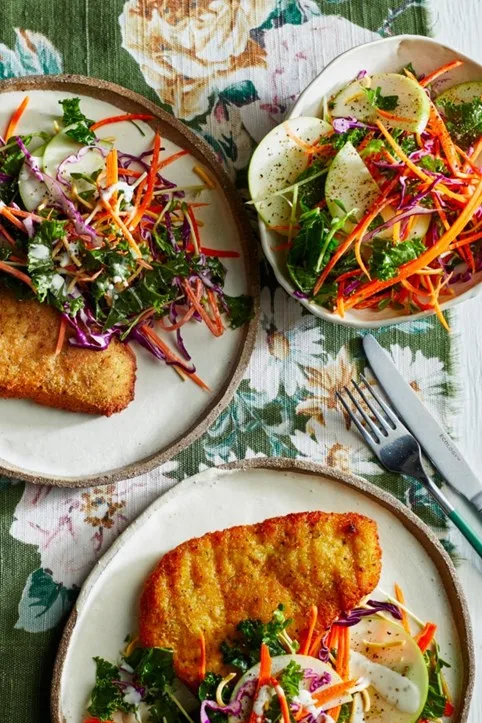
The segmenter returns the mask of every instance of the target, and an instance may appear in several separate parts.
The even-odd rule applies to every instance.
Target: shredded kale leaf
[[[224,298],[228,311],[227,310],[230,328],[235,329],[240,327],[253,318],[254,312],[252,297],[243,294],[237,297],[234,297],[224,294]]]
[[[417,77],[417,74],[411,61],[409,63],[402,67],[400,71],[399,72],[400,74],[404,74],[404,72],[402,71],[406,70],[416,77]]]
[[[471,101],[460,103],[455,103],[449,100],[439,102],[445,116],[447,128],[452,136],[463,149],[467,148],[479,138],[482,134],[482,98],[476,97]]]
[[[303,212],[310,210],[319,202],[323,199],[326,180],[326,174],[319,175],[310,182],[299,186],[298,195],[298,202]],[[320,172],[324,169],[325,165],[324,161],[318,160],[305,169],[296,179],[295,183],[303,181]]]
[[[404,264],[417,258],[427,249],[419,238],[414,239],[401,242],[395,245],[390,240],[378,239],[374,239],[372,247],[372,254],[370,260],[370,272],[372,276],[380,280],[387,280],[396,276],[399,267]]]
[[[438,719],[443,717],[447,699],[443,691],[441,670],[445,667],[451,667],[439,655],[438,645],[433,651],[429,650],[424,654],[425,661],[429,675],[429,686],[427,698],[424,708],[421,715],[421,719]]]
[[[342,705],[340,710],[340,714],[338,718],[338,723],[348,723],[350,719],[351,715],[351,704],[346,703]]]
[[[406,155],[418,150],[418,147],[415,134],[406,132],[401,129],[392,129],[392,135]]]
[[[83,145],[91,145],[96,139],[94,132],[90,130],[90,126],[95,122],[87,118],[80,109],[80,98],[69,98],[59,101],[63,109],[63,122],[66,127],[75,124],[75,126],[66,132],[67,135]]]
[[[278,678],[279,683],[285,694],[288,704],[292,702],[294,696],[298,695],[300,688],[300,684],[304,676],[304,672],[299,664],[292,660],[286,668],[281,673]],[[274,696],[271,701],[269,709],[266,717],[272,723],[276,723],[282,719],[282,714],[279,700],[277,696]]]
[[[351,142],[353,146],[357,147],[362,141],[368,133],[368,129],[364,128],[353,128],[343,133],[335,133],[327,140],[337,151],[344,147],[347,142]]]
[[[18,189],[18,176],[25,159],[24,155],[15,140],[11,140],[6,146],[2,147],[0,154],[0,173],[10,178],[0,182],[0,200],[9,205],[16,196]],[[33,136],[21,136],[24,145],[28,146]]]
[[[109,720],[112,714],[117,711],[126,712],[133,712],[136,708],[131,704],[126,703],[121,688],[114,681],[120,681],[120,671],[118,666],[114,665],[99,657],[95,657],[96,669],[96,680],[94,688],[92,692],[88,709],[88,713],[93,716],[97,717],[101,720]]]
[[[377,87],[376,89],[365,87],[363,89],[366,94],[371,105],[376,108],[387,111],[392,111],[398,106],[398,95],[393,95],[383,96],[381,92],[381,88]]]
[[[45,220],[39,226],[37,232],[28,243],[28,272],[31,278],[35,294],[40,302],[46,302],[60,310],[75,315],[79,309],[83,307],[84,302],[81,296],[74,298],[67,293],[67,286],[63,277],[56,272],[52,255],[53,245],[65,235],[65,221],[51,220]]]
[[[420,166],[426,170],[436,173],[446,173],[447,169],[446,165],[441,158],[437,158],[431,155],[427,155],[422,157],[419,162]]]
[[[285,654],[286,650],[280,641],[280,637],[291,623],[292,619],[286,619],[283,611],[284,607],[281,603],[273,614],[271,620],[265,623],[258,619],[246,619],[240,622],[237,627],[237,638],[231,642],[223,641],[220,648],[224,663],[235,667],[244,672],[260,661],[260,649],[262,642],[267,645],[272,656]]]
[[[315,208],[300,217],[300,229],[288,254],[287,263],[288,271],[293,281],[300,290],[305,293],[311,292],[321,271],[325,267],[339,245],[339,241],[335,237],[336,233],[343,228],[353,212],[345,213],[339,217],[332,217],[326,212],[319,208]]]
[[[222,676],[212,672],[207,672],[205,678],[201,683],[198,690],[198,697],[201,702],[206,699],[215,700],[217,687],[222,680]],[[229,717],[220,711],[209,710],[208,714],[211,723],[225,723]],[[222,695],[223,702],[227,704],[229,701],[234,686],[233,682],[223,686]]]

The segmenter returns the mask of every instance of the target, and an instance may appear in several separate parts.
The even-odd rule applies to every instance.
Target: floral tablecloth
[[[0,479],[0,695],[2,720],[29,723],[49,720],[48,704],[51,669],[63,622],[87,573],[116,537],[152,500],[179,480],[209,466],[255,456],[302,457],[358,473],[395,494],[438,531],[447,549],[454,553],[454,543],[440,513],[420,488],[412,488],[401,478],[385,474],[337,408],[335,392],[364,366],[359,333],[321,321],[305,312],[275,284],[266,264],[262,262],[261,322],[251,363],[234,399],[200,441],[150,475],[112,485],[80,491],[37,487]],[[184,121],[211,144],[243,193],[246,166],[256,142],[282,118],[304,86],[335,56],[354,45],[397,33],[426,33],[429,26],[424,0],[127,0],[3,0],[0,30],[0,78],[43,73],[79,73],[112,80],[142,93]],[[457,402],[450,338],[432,318],[378,331],[377,336],[427,405],[448,426]]]

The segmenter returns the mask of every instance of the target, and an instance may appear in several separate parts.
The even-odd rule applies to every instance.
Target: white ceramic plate
[[[464,60],[463,65],[445,75],[434,87],[439,92],[455,84],[471,80],[482,80],[482,66],[459,52],[440,44],[433,39],[414,35],[404,35],[383,39],[353,48],[334,59],[312,82],[302,93],[288,117],[309,116],[321,116],[323,97],[329,97],[357,76],[360,70],[365,69],[370,74],[381,72],[396,72],[411,61],[418,73],[427,74],[436,68],[455,59]],[[344,318],[306,300],[299,300],[311,313],[338,324],[363,328],[372,328],[419,319],[432,314],[434,312],[421,312],[407,316],[388,308],[378,311],[366,310],[347,310]],[[273,251],[273,247],[283,244],[283,237],[267,228],[260,219],[259,224],[262,247],[279,283],[292,297],[295,290],[286,268],[286,251]],[[469,282],[451,285],[457,295],[440,306],[446,309],[474,296],[481,289],[482,272],[477,272]]]
[[[138,364],[135,398],[125,411],[107,418],[56,410],[17,399],[0,400],[0,467],[2,472],[36,482],[84,486],[93,482],[97,484],[142,473],[168,459],[199,436],[231,397],[248,361],[254,340],[256,324],[256,319],[237,331],[228,330],[221,338],[214,338],[204,325],[188,324],[185,328],[185,340],[198,372],[213,391],[208,394],[189,381],[183,383],[173,371],[136,344],[132,345]],[[83,112],[94,120],[127,112],[149,112],[157,117],[150,125],[159,128],[166,155],[184,147],[194,154],[183,157],[165,169],[165,176],[180,185],[199,184],[199,177],[192,172],[192,166],[201,161],[220,185],[215,191],[203,191],[201,200],[210,201],[209,207],[199,209],[199,218],[206,224],[201,229],[201,238],[210,247],[239,250],[241,259],[226,259],[227,274],[226,289],[231,296],[246,293],[257,296],[257,264],[255,247],[234,190],[208,147],[180,123],[140,96],[102,81],[60,76],[56,78],[22,79],[0,85],[0,128],[4,127],[12,112],[27,92],[30,97],[30,104],[18,128],[20,133],[43,130],[51,131],[54,118],[61,116],[59,99],[80,95]],[[99,137],[115,137],[118,149],[137,154],[152,147],[153,128],[144,123],[145,137],[132,124],[124,122],[99,129]]]
[[[64,633],[56,663],[52,691],[52,723],[81,723],[95,676],[95,667],[91,657],[96,655],[115,660],[128,633],[135,633],[137,602],[143,582],[162,555],[185,540],[238,524],[253,523],[278,515],[317,509],[338,512],[354,511],[365,514],[377,521],[383,555],[381,588],[392,591],[395,580],[402,585],[408,602],[421,618],[434,621],[439,625],[438,638],[443,656],[452,666],[448,671],[448,680],[458,712],[452,723],[467,721],[473,678],[473,657],[471,633],[466,604],[450,560],[428,528],[394,498],[360,479],[326,468],[280,459],[273,460],[259,459],[227,469],[209,470],[183,482],[154,502],[120,537],[98,563],[85,583]]]

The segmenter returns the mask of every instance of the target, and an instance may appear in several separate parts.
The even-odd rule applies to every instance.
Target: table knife
[[[384,391],[408,428],[416,438],[427,456],[453,489],[461,494],[474,505],[477,510],[482,514],[482,483],[476,476],[454,442],[429,412],[407,381],[403,378],[388,354],[371,333],[363,337],[363,347],[370,366]]]

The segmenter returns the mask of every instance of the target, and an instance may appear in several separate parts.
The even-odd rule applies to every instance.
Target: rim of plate
[[[410,510],[391,494],[377,487],[361,477],[347,472],[308,461],[281,457],[269,458],[243,460],[208,469],[184,480],[160,496],[127,527],[95,565],[83,584],[63,631],[56,657],[53,671],[50,697],[52,723],[67,723],[61,711],[61,679],[70,641],[77,619],[93,588],[109,565],[140,526],[160,509],[176,498],[203,484],[207,487],[210,482],[210,475],[216,471],[250,471],[254,469],[266,469],[320,476],[339,482],[362,493],[394,514],[421,544],[435,565],[443,583],[453,614],[459,638],[464,670],[462,689],[464,694],[458,719],[453,723],[468,723],[469,712],[475,681],[475,652],[472,625],[467,600],[458,580],[456,570],[452,561],[433,531]]]
[[[279,265],[273,261],[269,254],[269,234],[262,220],[258,218],[261,245],[266,258],[272,269],[278,282],[287,293],[311,313],[316,316],[332,323],[353,328],[371,329],[423,319],[434,315],[434,311],[422,311],[406,316],[395,316],[390,318],[375,320],[349,319],[330,312],[322,307],[294,295],[295,289],[290,283],[282,272]],[[300,108],[321,76],[328,72],[333,64],[358,52],[363,48],[374,47],[382,45],[399,44],[406,40],[411,40],[446,49],[453,53],[459,58],[479,66],[482,74],[482,64],[454,48],[429,37],[411,34],[402,34],[361,44],[349,49],[332,59],[301,92],[286,119],[293,119],[302,115]],[[482,279],[470,288],[454,297],[440,304],[442,311],[446,311],[462,302],[473,298],[482,292]]]
[[[238,347],[236,358],[229,371],[228,377],[219,391],[206,405],[205,409],[186,432],[162,449],[153,454],[119,468],[87,477],[52,477],[12,467],[4,467],[5,460],[0,460],[0,475],[42,485],[77,488],[103,485],[134,477],[151,471],[172,458],[201,436],[231,400],[244,374],[254,347],[260,311],[259,298],[258,247],[243,206],[226,172],[207,143],[180,121],[143,96],[112,82],[80,75],[63,74],[59,75],[27,76],[0,81],[0,98],[5,92],[36,90],[55,90],[76,93],[109,102],[128,112],[143,110],[154,116],[154,120],[147,123],[155,128],[158,123],[170,127],[175,142],[184,147],[197,158],[206,164],[212,172],[227,203],[234,222],[237,226],[243,251],[244,271],[247,280],[248,292],[253,298],[254,308],[253,317],[243,328]]]

